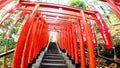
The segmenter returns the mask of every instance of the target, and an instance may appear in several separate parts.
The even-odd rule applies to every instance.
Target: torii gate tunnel
[[[18,39],[19,38],[17,42],[14,54],[11,67],[14,68],[27,68],[28,66],[28,64],[32,63],[34,58],[36,58],[37,54],[43,49],[41,48],[46,48],[46,46],[49,41],[49,33],[50,31],[54,31],[58,33],[57,36],[57,42],[60,48],[61,49],[66,51],[68,55],[73,59],[71,60],[75,60],[75,64],[80,64],[81,66],[81,68],[86,68],[86,61],[85,52],[85,48],[86,46],[88,50],[89,68],[96,68],[96,60],[94,52],[94,47],[97,46],[96,40],[96,36],[92,21],[96,21],[95,22],[100,32],[105,43],[105,45],[107,49],[111,49],[112,47],[112,41],[107,27],[99,12],[96,11],[86,10],[79,9],[67,6],[58,5],[54,4],[50,4],[38,2],[34,2],[24,1],[22,0],[17,4],[10,10],[8,12],[3,18],[0,22],[0,26],[2,26],[7,19],[16,11],[18,10],[20,11],[18,17],[16,21],[12,23],[12,25],[8,30],[4,39],[8,39],[8,37],[12,28],[18,23],[21,18],[25,15],[25,18],[17,34]],[[109,0],[107,0],[107,1],[111,7],[118,16],[120,19],[120,10],[118,7],[118,6],[113,5],[113,1]],[[0,9],[4,7],[4,6],[13,1],[14,0],[3,0],[1,1],[0,2]],[[80,48],[80,59],[78,56],[79,51],[78,50],[78,44]],[[80,42],[80,44],[76,43],[79,42]]]

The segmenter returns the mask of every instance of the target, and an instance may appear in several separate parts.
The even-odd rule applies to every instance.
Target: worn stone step
[[[54,55],[56,56],[52,55],[54,56],[50,55],[46,55],[43,57],[51,57],[55,58],[53,57],[58,58],[63,58],[63,56],[59,55]]]
[[[66,66],[66,64],[60,63],[41,63],[41,65],[45,65],[56,66]]]
[[[67,64],[66,66],[48,66],[42,65],[38,68],[68,68]]]
[[[43,59],[53,59],[51,60],[57,59],[64,60],[64,58],[62,57],[45,57],[47,56],[43,57]]]
[[[54,59],[55,60],[47,59],[43,59],[42,62],[45,63],[61,63],[66,64],[66,61],[65,60],[61,60],[57,59],[58,60]]]
[[[48,49],[46,53],[45,53],[41,63],[39,67],[40,68],[68,68],[68,65],[66,63],[66,61],[65,61],[63,56],[59,53],[57,46],[55,43],[50,43],[48,47]]]
[[[61,55],[57,53],[58,54],[52,54],[54,53],[49,54],[51,53],[47,53],[43,56],[47,56],[45,55],[50,56],[61,56]]]

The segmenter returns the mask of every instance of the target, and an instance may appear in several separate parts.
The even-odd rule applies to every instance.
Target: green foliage
[[[7,28],[8,30],[8,26],[14,21],[12,20],[14,19],[10,18],[3,24],[5,25],[1,25],[3,26],[1,27],[6,29]]]
[[[23,20],[25,16],[24,15],[15,27],[13,27],[8,40],[5,40],[4,41],[4,37],[8,29],[14,21],[14,20],[18,15],[19,11],[17,11],[8,18],[10,19],[8,19],[3,23],[5,24],[2,24],[1,28],[0,26],[0,54],[4,52],[4,49],[7,41],[8,41],[8,50],[14,49],[16,44],[16,43],[13,37],[11,36],[14,34],[16,34],[21,24],[21,23]],[[9,54],[11,55],[7,55],[7,66],[5,67],[10,68],[12,68],[10,66],[12,59],[13,54]],[[4,10],[2,14],[0,14],[1,19],[2,18],[7,14],[7,10]],[[2,68],[2,66],[3,58],[0,58],[0,68]],[[14,0],[16,4],[19,0]],[[1,11],[2,11],[2,10],[1,9]]]
[[[97,25],[95,21],[93,20],[92,20],[94,28],[94,31],[95,29],[96,33],[99,33],[99,30]]]
[[[96,24],[94,24],[94,28],[97,34],[98,32],[99,34],[99,30]]]
[[[82,1],[78,0],[70,0],[70,6],[76,7],[77,8],[86,9],[87,8],[86,4]]]
[[[53,40],[53,36],[50,36],[50,40],[52,43]]]
[[[5,39],[4,41],[2,37],[0,37],[0,46],[4,46],[5,44]]]
[[[19,0],[14,0],[16,4],[18,1],[19,3]]]
[[[120,22],[120,20],[115,16],[117,15],[111,14],[109,16],[108,15],[109,19],[107,18],[106,14],[103,14],[102,16],[104,20],[106,23],[106,24],[111,23],[112,24]]]
[[[120,46],[120,41],[116,42],[116,45],[114,46]]]
[[[8,27],[10,27],[14,20],[13,20],[16,16],[17,14],[18,16],[18,11],[14,13],[10,18],[6,20],[4,24],[3,24],[1,28],[0,26],[0,30],[3,32],[0,32],[0,46],[1,50],[0,48],[0,53],[3,53],[4,52],[4,48],[6,44],[7,41],[8,41],[8,50],[14,49],[16,44],[16,42],[15,42],[13,37],[11,36],[14,34],[16,34],[19,29],[20,26],[22,21],[23,21],[23,20],[25,16],[24,15],[15,27],[13,27],[8,40],[6,40],[4,40],[4,37],[8,29]],[[11,54],[7,56],[7,68],[11,68],[9,67],[12,60],[12,58],[13,54]],[[3,58],[0,58],[0,68],[1,68],[3,60]]]
[[[5,67],[10,68],[11,68],[10,65],[11,67],[12,58],[13,54],[9,54],[11,55],[7,55],[7,66]]]
[[[111,23],[110,22],[109,20],[111,19],[109,19],[104,15],[103,14],[103,19],[107,25],[107,23]]]
[[[120,21],[113,13],[110,17],[110,18],[114,24],[115,21],[116,22],[120,22]]]

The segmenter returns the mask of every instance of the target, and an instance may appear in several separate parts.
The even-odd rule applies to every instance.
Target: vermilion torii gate
[[[99,29],[105,43],[107,49],[111,49],[112,47],[112,43],[110,35],[105,23],[100,14],[96,11],[85,10],[74,8],[72,7],[59,5],[42,3],[38,2],[20,1],[19,3],[14,6],[11,10],[9,10],[8,14],[6,14],[0,22],[0,26],[2,26],[4,23],[15,11],[20,10],[18,17],[16,21],[11,24],[13,25],[9,28],[7,33],[6,34],[5,38],[6,40],[9,36],[10,32],[12,29],[25,14],[26,16],[24,20],[24,21],[21,26],[22,26],[18,32],[19,38],[17,43],[16,46],[12,62],[12,68],[27,68],[29,64],[33,62],[33,60],[42,49],[43,48],[45,48],[49,40],[49,31],[54,31],[58,32],[57,38],[58,42],[60,48],[66,50],[66,51],[71,58],[75,61],[75,64],[81,64],[81,68],[86,68],[85,50],[85,46],[87,46],[88,52],[89,64],[89,68],[96,68],[96,63],[94,51],[94,47],[97,46],[96,40],[96,36],[93,28],[93,24],[90,20],[94,20]],[[78,46],[77,39],[79,39],[80,45],[79,43],[80,49],[80,53],[81,55],[79,59],[78,55]],[[6,3],[6,1],[2,1],[2,4]],[[2,5],[4,6],[0,6],[1,8],[6,5]],[[12,0],[8,1],[11,2]],[[77,34],[78,36],[75,35]]]

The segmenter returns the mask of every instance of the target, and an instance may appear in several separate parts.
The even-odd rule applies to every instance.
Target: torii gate
[[[65,49],[68,54],[72,59],[73,60],[75,60],[75,64],[79,64],[79,61],[81,59],[81,68],[85,68],[86,64],[85,57],[84,45],[87,44],[89,61],[89,68],[96,68],[96,64],[94,52],[94,46],[98,45],[94,42],[92,41],[95,40],[93,29],[91,29],[92,25],[90,26],[89,27],[90,20],[94,20],[96,23],[104,40],[106,47],[106,48],[111,49],[112,47],[112,43],[111,38],[105,23],[100,14],[96,11],[84,10],[71,7],[67,6],[63,6],[59,5],[42,3],[38,2],[33,2],[25,1],[25,2],[22,0],[14,7],[10,10],[9,11],[7,15],[0,21],[0,25],[2,25],[16,10],[20,10],[21,12],[19,15],[19,16],[18,20],[24,15],[28,15],[26,20],[24,24],[23,24],[19,35],[20,35],[18,40],[12,62],[12,68],[27,68],[28,64],[32,63],[33,60],[36,56],[41,50],[43,48],[45,48],[47,43],[48,43],[49,37],[48,33],[49,31],[48,29],[56,31],[59,29],[58,36],[59,36],[58,41],[59,45],[61,49]],[[81,57],[79,60],[78,55],[77,37],[79,39],[81,52],[80,51]],[[5,5],[1,6],[0,6],[1,8],[6,5],[6,3],[6,1],[2,1],[2,4],[5,4]],[[59,28],[62,26],[60,25],[64,26],[63,29]],[[51,28],[54,24],[55,28]],[[9,34],[10,30],[9,30],[7,34]],[[15,26],[14,24],[11,28]],[[78,37],[75,35],[78,34]],[[12,0],[8,1],[11,2]],[[14,22],[16,23],[19,21]],[[78,32],[78,33],[76,32],[77,30]],[[63,24],[66,23],[68,24]],[[6,38],[8,37],[7,35]],[[66,42],[67,39],[67,44]],[[59,27],[57,26],[61,26]],[[55,20],[57,21],[54,21]],[[41,40],[43,41],[40,41]]]

